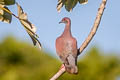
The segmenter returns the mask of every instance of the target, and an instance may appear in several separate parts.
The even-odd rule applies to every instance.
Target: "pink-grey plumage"
[[[78,73],[77,62],[77,43],[76,39],[72,36],[71,29],[71,20],[67,17],[65,17],[65,19],[64,17],[60,23],[65,23],[65,27],[64,31],[61,36],[56,39],[56,51],[63,63],[64,63],[66,71],[69,73],[76,74]]]

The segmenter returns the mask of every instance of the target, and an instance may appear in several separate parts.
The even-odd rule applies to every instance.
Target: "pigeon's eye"
[[[62,20],[65,21],[65,18]]]

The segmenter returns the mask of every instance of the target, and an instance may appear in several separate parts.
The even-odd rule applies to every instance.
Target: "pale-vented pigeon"
[[[72,36],[71,31],[71,20],[67,17],[65,17],[65,19],[64,17],[60,23],[65,23],[65,27],[64,31],[61,36],[56,39],[56,51],[63,63],[67,72],[73,74],[77,74],[78,73],[77,62],[77,43],[76,39]]]

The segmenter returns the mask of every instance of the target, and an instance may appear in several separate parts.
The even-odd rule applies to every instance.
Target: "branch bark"
[[[98,28],[103,14],[107,0],[102,0],[102,3],[101,3],[99,8],[98,11],[96,18],[94,22],[94,24],[88,36],[82,44],[78,50],[78,54],[79,56],[88,45],[93,38],[96,33],[96,32]],[[64,72],[65,74],[66,69],[65,71],[65,67],[63,63],[62,66],[62,68],[49,80],[55,80],[60,77]]]
[[[50,80],[55,80],[59,77],[65,72],[65,67],[63,63],[60,69]]]
[[[93,26],[88,36],[82,44],[79,49],[79,51],[78,55],[80,55],[82,52],[88,45],[93,38],[96,33],[96,32],[98,28],[103,14],[107,0],[102,0],[102,2],[99,9],[98,8],[98,12]]]

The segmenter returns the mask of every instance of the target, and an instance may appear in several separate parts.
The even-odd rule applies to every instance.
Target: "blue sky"
[[[58,13],[56,9],[57,1],[58,0],[17,0],[17,2],[21,5],[24,10],[28,15],[28,19],[37,27],[37,33],[40,37],[39,39],[43,46],[45,50],[46,50],[51,52],[51,54],[56,55],[55,46],[55,41],[58,36],[60,36],[64,29],[65,24],[59,24],[59,21],[64,17],[68,17],[71,19],[72,33],[75,38],[76,36],[76,38],[78,42],[78,47],[79,47],[88,35],[93,24],[97,13],[98,8],[102,0],[89,0],[88,4],[84,5],[77,4],[77,5],[73,10],[71,13],[67,12],[64,8],[65,7],[62,8],[61,13]],[[88,50],[89,50],[90,47],[95,45],[99,48],[105,52],[117,52],[120,56],[120,19],[120,10],[118,9],[119,7],[120,0],[108,0],[104,14],[103,14],[101,22],[98,30],[92,41],[87,48],[83,53]],[[13,17],[12,19],[12,23],[10,24],[8,24],[0,22],[1,27],[0,32],[0,38],[1,40],[5,38],[6,36],[11,35],[12,35],[18,38],[19,40],[29,42],[31,45],[32,43],[32,42],[25,30],[17,19]],[[14,6],[9,6],[9,8],[13,13],[17,14],[17,10],[16,5],[12,5]]]

